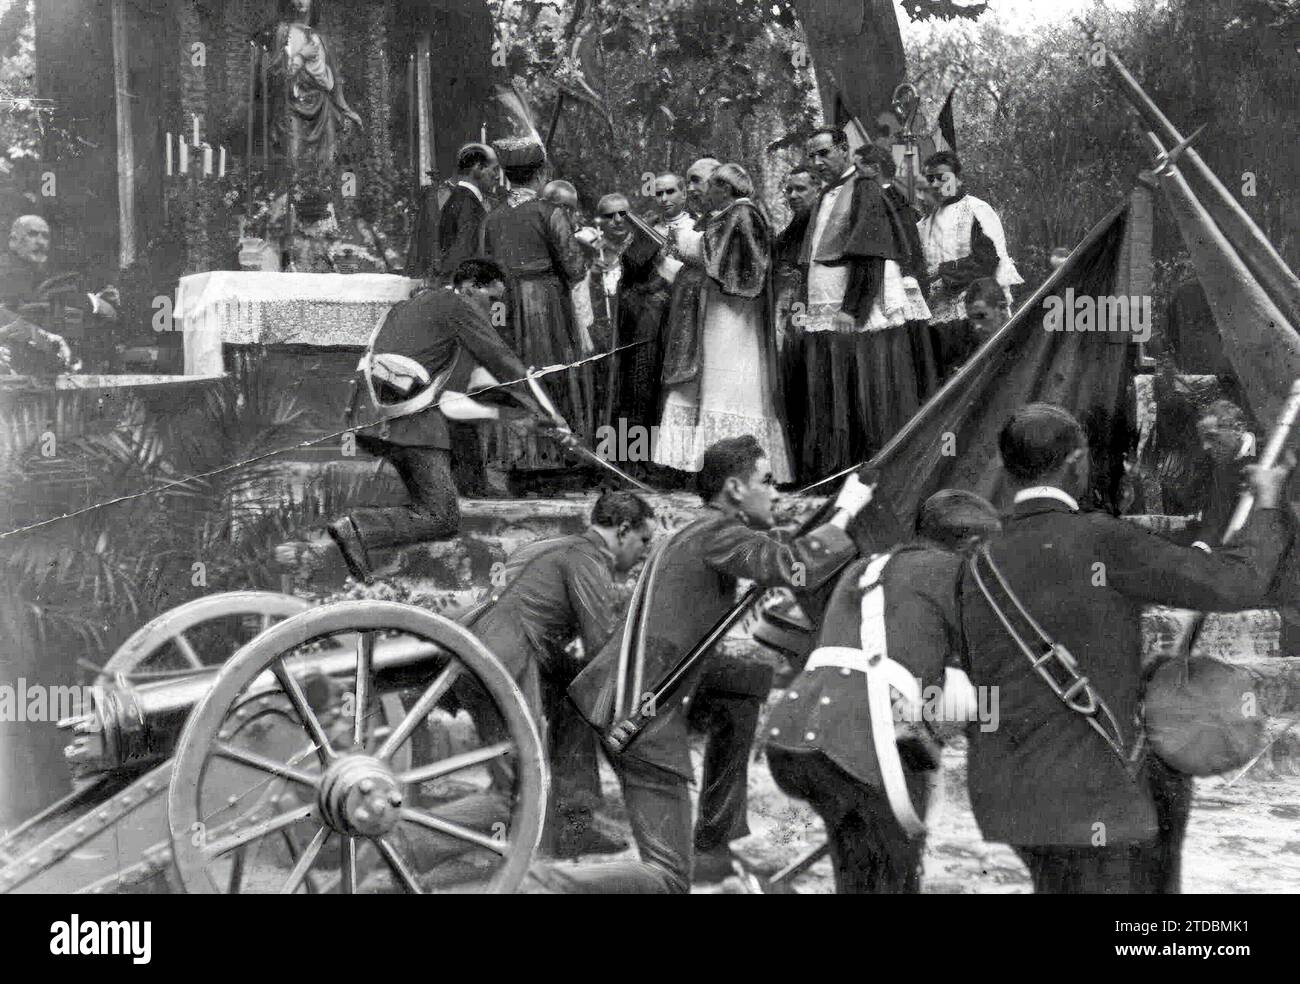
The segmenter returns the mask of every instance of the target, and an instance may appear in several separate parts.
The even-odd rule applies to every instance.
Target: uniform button
[[[691,699],[688,695],[688,697],[683,698],[682,702],[681,702],[683,706],[688,705]]]
[[[804,738],[807,741],[813,741],[816,737],[814,732],[810,731],[805,734]]]
[[[770,735],[774,737],[779,736],[781,730],[777,727],[773,727],[770,731]]]
[[[849,676],[853,670],[847,667],[842,667],[840,670],[842,676]]]
[[[823,706],[831,704],[831,699],[827,696],[823,696],[820,700],[820,702]]]
[[[792,700],[796,700],[798,697],[798,693],[794,691],[787,692],[787,699]]]

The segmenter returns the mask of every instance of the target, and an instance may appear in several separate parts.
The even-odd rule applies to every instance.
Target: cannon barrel
[[[221,668],[213,668],[174,679],[132,685],[123,680],[96,688],[94,712],[60,721],[58,726],[73,733],[73,740],[65,749],[65,756],[74,773],[89,774],[112,771],[171,756],[191,710],[212,690]],[[415,685],[447,654],[436,644],[408,637],[376,641],[373,666],[377,691],[384,692]],[[318,652],[302,654],[284,660],[292,675],[303,680],[322,679],[353,673],[356,663],[355,648],[333,646]],[[265,671],[249,686],[244,700],[254,700],[281,690],[272,672]],[[313,692],[309,682],[306,687],[309,697]]]

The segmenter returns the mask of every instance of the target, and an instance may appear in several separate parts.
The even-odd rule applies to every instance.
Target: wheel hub
[[[386,764],[375,757],[360,754],[345,756],[330,766],[321,785],[319,799],[323,816],[334,829],[353,836],[378,837],[390,832],[399,822],[403,799],[402,787]]]

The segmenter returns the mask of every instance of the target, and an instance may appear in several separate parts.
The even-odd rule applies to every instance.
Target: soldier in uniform
[[[642,498],[629,492],[609,491],[597,498],[586,532],[540,540],[514,551],[503,574],[505,586],[494,593],[492,603],[471,625],[471,630],[514,676],[538,721],[545,720],[554,789],[550,842],[559,856],[618,851],[626,845],[610,840],[592,826],[592,811],[600,801],[596,738],[565,693],[581,666],[565,651],[575,639],[580,640],[584,656],[589,659],[602,650],[618,619],[614,577],[630,570],[642,559],[653,535],[653,510]]]
[[[590,724],[619,741],[632,733],[622,720],[678,659],[694,646],[734,603],[738,578],[747,578],[761,585],[816,589],[854,555],[855,547],[844,527],[870,499],[871,489],[852,477],[840,491],[832,521],[785,545],[759,531],[770,526],[776,493],[766,452],[751,435],[719,441],[705,451],[698,486],[708,507],[702,517],[672,534],[651,556],[637,588],[642,600],[628,624],[616,630],[602,652],[575,680],[568,693]],[[581,893],[683,893],[689,890],[692,872],[691,802],[687,787],[692,775],[688,743],[688,708],[708,667],[708,659],[693,667],[676,690],[659,705],[645,730],[611,761],[619,777],[640,861],[569,867],[537,866],[532,873],[532,890]],[[615,706],[619,694],[632,697],[622,709]]]
[[[990,538],[988,551],[1004,583],[1045,632],[1072,654],[1093,695],[1116,725],[1068,709],[1003,625],[969,568],[963,574],[961,598],[970,680],[978,687],[999,688],[1001,724],[995,731],[970,730],[968,786],[974,815],[986,840],[1010,843],[1028,866],[1036,893],[1125,893],[1155,889],[1144,856],[1161,852],[1150,770],[1132,768],[1141,684],[1141,605],[1156,604],[1206,611],[1234,610],[1260,605],[1291,538],[1279,509],[1288,468],[1249,469],[1257,503],[1235,546],[1214,554],[1178,545],[1105,513],[1080,511],[1076,497],[1088,488],[1089,452],[1083,427],[1065,408],[1042,403],[1025,405],[1008,419],[998,439],[1005,474],[1018,490],[1000,533]],[[1001,609],[1016,611],[1006,598],[994,596]],[[984,580],[987,587],[993,570],[985,566]]]
[[[883,642],[885,654],[917,680],[922,691],[943,686],[947,668],[960,666],[961,632],[957,595],[966,548],[999,528],[997,512],[989,503],[969,491],[945,490],[930,497],[918,512],[915,538],[884,553],[852,562],[836,584],[806,668],[791,684],[767,721],[767,758],[776,783],[791,796],[808,801],[823,817],[838,894],[918,893],[924,836],[905,829],[892,809],[883,774],[891,763],[880,764],[875,751],[872,728],[885,727],[888,744],[895,746],[894,721],[874,721],[869,710],[866,643]],[[938,763],[926,760],[916,743],[898,742],[906,793],[922,819]],[[863,593],[879,584],[883,591],[883,641],[870,635],[879,631],[863,623]],[[864,588],[863,575],[870,569],[876,579]]]
[[[339,548],[351,574],[361,582],[370,578],[370,551],[454,536],[459,527],[458,494],[451,471],[448,420],[436,406],[380,425],[379,435],[358,433],[358,446],[392,463],[410,496],[409,505],[358,509],[330,524],[326,530]],[[374,353],[403,356],[422,366],[431,381],[450,370],[447,386],[463,393],[474,368],[481,366],[502,382],[522,379],[527,372],[517,356],[505,345],[490,321],[492,303],[499,303],[505,292],[504,274],[493,262],[468,259],[455,270],[450,288],[425,291],[392,307],[374,341]],[[549,416],[520,383],[493,392],[508,397],[536,421],[549,422]],[[526,426],[528,418],[515,412],[514,421]],[[567,427],[559,426],[557,433],[567,435]],[[499,409],[503,416],[510,408]]]

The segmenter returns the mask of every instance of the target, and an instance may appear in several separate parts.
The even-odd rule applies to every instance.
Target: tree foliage
[[[1062,22],[1030,35],[1012,31],[995,19],[983,19],[975,24],[944,25],[908,46],[909,69],[922,94],[931,121],[953,84],[957,137],[970,191],[994,204],[1003,217],[1013,255],[1031,284],[1047,273],[1046,257],[1054,246],[1073,246],[1092,223],[1126,195],[1151,158],[1138,117],[1104,70],[1089,63],[1086,36],[1080,23]],[[1098,5],[1089,12],[1091,23],[1171,120],[1186,134],[1202,123],[1209,124],[1195,146],[1294,267],[1297,259],[1293,73],[1300,5],[1293,0],[1140,0],[1122,13]],[[1157,264],[1172,277],[1182,259],[1181,239],[1164,210],[1157,205]],[[1241,195],[1247,171],[1256,174],[1257,196]]]

